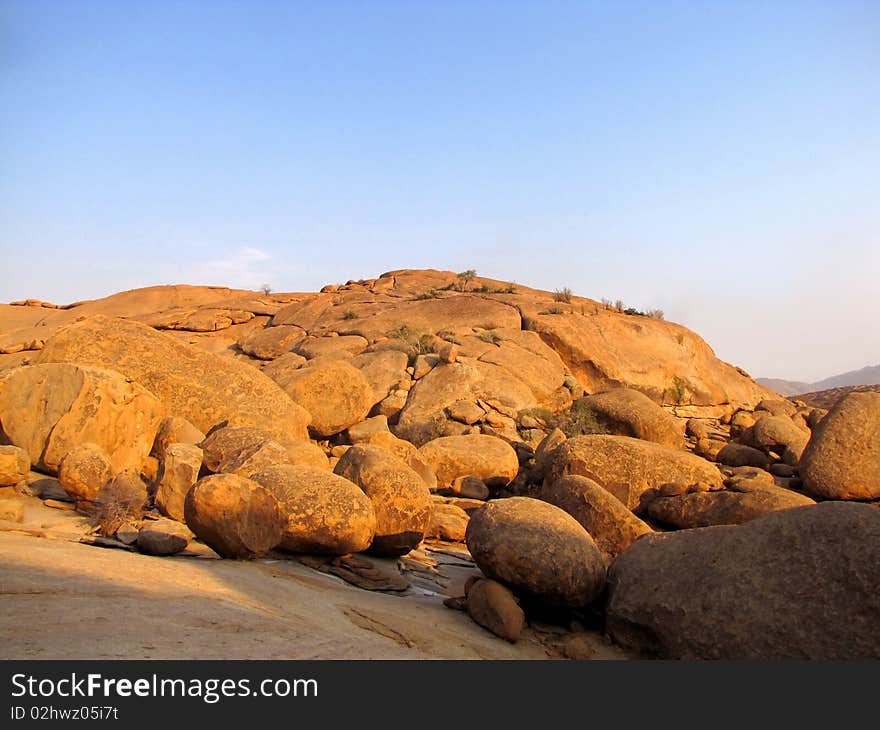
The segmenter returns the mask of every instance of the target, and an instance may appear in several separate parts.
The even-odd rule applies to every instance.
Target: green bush
[[[467,270],[457,274],[457,281],[455,284],[455,288],[462,292],[467,291],[469,284],[476,276],[476,270],[472,269]]]
[[[687,394],[686,385],[686,381],[676,375],[673,380],[673,386],[667,389],[665,393],[666,399],[677,405],[685,404]]]
[[[595,412],[582,400],[577,400],[559,420],[558,427],[570,438],[575,436],[607,433],[607,429],[601,424]]]

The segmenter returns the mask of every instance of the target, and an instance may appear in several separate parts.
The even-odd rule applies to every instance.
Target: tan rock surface
[[[61,363],[26,366],[9,372],[0,381],[0,424],[9,441],[27,451],[33,464],[54,475],[64,454],[82,443],[95,443],[106,450],[116,470],[139,468],[150,451],[158,426],[164,414],[164,407],[153,394],[112,370]]]
[[[656,489],[666,483],[680,482],[686,484],[701,482],[720,488],[723,478],[717,467],[698,456],[650,442],[621,436],[594,435],[573,437],[561,444],[554,453],[546,479],[550,482],[567,475],[573,474],[587,477],[611,493],[630,509],[636,508],[643,493],[650,489]]]
[[[333,472],[356,484],[371,499],[376,517],[376,533],[370,549],[378,554],[394,556],[406,554],[421,542],[430,523],[431,507],[430,493],[427,486],[418,474],[390,452],[377,446],[352,446],[342,455]]]
[[[880,393],[864,392],[845,395],[819,423],[801,459],[800,467],[805,489],[815,496],[826,499],[880,499]]]
[[[594,540],[607,564],[625,550],[638,538],[653,531],[650,526],[634,515],[623,503],[602,487],[586,477],[573,475],[563,477],[545,485],[539,495],[541,499],[560,508],[575,518]]]
[[[458,477],[473,476],[477,477],[490,487],[502,487],[510,483],[517,475],[519,468],[519,462],[515,451],[507,442],[494,436],[479,434],[443,437],[430,441],[421,447],[420,454],[436,474],[438,487],[450,487]]]
[[[293,401],[303,407],[311,416],[309,431],[318,438],[334,435],[363,420],[374,403],[372,388],[362,372],[343,361],[329,361],[321,364],[292,371],[280,384]]]
[[[146,388],[163,402],[170,414],[184,417],[205,433],[224,420],[234,425],[255,425],[291,438],[307,439],[308,414],[293,402],[275,383],[251,366],[229,359],[221,359],[201,352],[142,324],[99,317],[95,317],[74,324],[57,333],[40,353],[39,362],[77,362],[113,368]]]
[[[229,558],[245,559],[263,555],[278,545],[282,539],[287,522],[275,497],[263,487],[249,479],[231,474],[220,474],[203,478],[187,493],[184,509],[186,524],[197,536],[220,555]]]
[[[372,542],[376,527],[376,516],[370,499],[352,482],[327,471],[311,466],[278,465],[255,473],[252,478],[277,498],[288,523],[279,546],[294,552],[341,555],[366,550]]]

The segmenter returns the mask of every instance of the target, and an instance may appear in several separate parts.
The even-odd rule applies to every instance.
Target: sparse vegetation
[[[260,289],[263,293],[263,294],[269,296],[272,292],[272,287],[268,284],[262,284],[260,288]]]
[[[569,438],[580,435],[600,434],[608,431],[602,426],[593,410],[582,400],[579,400],[574,402],[569,410],[560,420],[558,426]]]
[[[473,292],[478,293],[491,293],[491,288],[487,285],[484,284],[472,290]]]
[[[515,294],[517,290],[514,283],[509,282],[506,287],[496,288],[493,293],[500,294]]]
[[[580,435],[601,434],[608,432],[597,417],[596,413],[582,400],[576,400],[568,410],[555,414],[546,408],[533,408],[520,411],[519,416],[520,422],[523,417],[530,416],[544,423],[547,429],[560,428],[569,438]]]
[[[545,310],[539,311],[538,315],[552,315],[563,314],[567,311],[562,307],[554,305]]]
[[[434,353],[436,348],[435,347],[433,335],[425,333],[425,334],[420,335],[413,345],[416,354],[427,354]]]
[[[429,354],[435,352],[434,337],[432,334],[417,330],[404,323],[385,333],[389,338],[399,340],[406,345],[406,351],[412,356],[423,354]]]
[[[454,333],[448,330],[442,330],[437,333],[438,338],[457,345],[461,345],[463,344],[462,340],[457,337]]]
[[[461,292],[467,291],[470,284],[476,276],[476,270],[472,269],[467,270],[457,274],[457,281],[454,286]]]
[[[428,300],[433,299],[442,298],[442,294],[436,289],[430,289],[415,296],[416,300]]]
[[[504,339],[495,332],[490,330],[486,330],[477,334],[478,339],[485,342],[495,345],[497,345]]]
[[[687,394],[686,387],[686,383],[682,378],[675,376],[673,380],[673,385],[666,390],[665,395],[665,399],[676,405],[680,405],[685,403]]]
[[[645,312],[633,307],[627,307],[622,299],[618,299],[613,302],[606,298],[601,299],[602,306],[607,310],[615,310],[619,313],[634,316],[644,316],[664,321],[665,315],[663,309],[650,309]]]
[[[573,293],[570,287],[564,287],[563,288],[555,290],[554,301],[561,302],[570,303],[572,299]]]
[[[353,310],[349,309],[343,315],[343,320],[351,320],[358,319],[359,315]]]
[[[139,491],[139,482],[111,481],[100,492],[97,499],[91,506],[91,523],[96,532],[105,536],[112,536],[126,521],[138,521],[141,517],[146,493]]]

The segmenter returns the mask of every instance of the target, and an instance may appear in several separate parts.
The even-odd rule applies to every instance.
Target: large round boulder
[[[287,524],[277,499],[267,490],[252,480],[232,474],[220,474],[206,477],[195,484],[186,496],[184,511],[186,523],[199,539],[206,543],[222,557],[244,559],[262,555],[277,546],[282,540]]]
[[[323,451],[313,443],[309,441],[286,439],[280,442],[274,439],[272,433],[266,429],[252,426],[229,426],[213,430],[201,445],[204,451],[205,467],[210,471],[236,473],[247,476],[261,469],[275,464],[286,463],[315,466],[329,471],[329,462]]]
[[[385,449],[402,460],[420,476],[430,489],[437,488],[437,480],[433,470],[423,457],[418,449],[411,443],[397,437],[389,432],[378,432],[371,435],[367,443]]]
[[[606,568],[602,556],[593,539],[573,517],[554,505],[527,497],[514,497],[490,502],[471,516],[466,533],[467,546],[476,564],[486,576],[508,585],[515,591],[547,605],[578,607],[587,605],[598,596],[604,585]]]
[[[800,457],[811,435],[809,429],[800,427],[788,416],[765,415],[759,419],[751,429],[750,440],[759,448],[781,454],[787,449],[791,449],[797,457]]]
[[[666,446],[679,449],[684,447],[684,422],[677,419],[644,394],[636,390],[625,388],[619,388],[605,392],[585,397],[579,400],[580,407],[586,407],[596,415],[599,422],[611,433],[647,440]]]
[[[342,360],[331,360],[292,371],[280,383],[292,400],[307,410],[311,414],[310,433],[317,438],[326,437],[336,434],[365,419],[374,403],[372,387],[361,371]]]
[[[417,546],[424,537],[430,523],[432,506],[429,489],[420,476],[402,461],[386,450],[377,446],[352,446],[345,453],[334,468],[334,473],[356,484],[366,495],[372,503],[376,518],[375,536],[370,546],[370,551],[383,555],[395,556],[405,554]]]
[[[276,497],[287,520],[287,525],[279,546],[292,552],[341,555],[366,550],[372,542],[376,527],[376,516],[370,499],[352,482],[318,467],[284,464],[270,467],[253,475],[252,479]]]
[[[614,641],[626,647],[670,659],[880,659],[880,510],[870,505],[830,502],[817,505],[775,512],[740,526],[719,526],[650,535],[638,540],[613,563],[608,578],[607,630]]]
[[[56,474],[62,457],[73,448],[84,443],[93,443],[105,449],[115,470],[139,469],[150,451],[156,432],[164,414],[164,407],[152,393],[115,371],[64,363],[53,363],[16,368],[0,379],[0,427],[11,443],[26,450],[35,466],[51,474]]]
[[[100,491],[111,479],[113,471],[109,456],[105,450],[96,444],[90,443],[83,443],[68,451],[59,463],[58,481],[62,489],[82,508],[86,508],[96,500]]]
[[[591,536],[608,564],[641,535],[652,532],[651,528],[634,514],[619,500],[595,482],[585,477],[574,475],[569,475],[544,485],[539,495],[541,499],[562,509],[576,519]]]
[[[880,392],[856,392],[844,396],[818,424],[800,462],[800,473],[805,489],[818,498],[870,500],[880,498]]]
[[[418,450],[436,475],[438,487],[449,488],[457,478],[467,476],[477,476],[489,487],[503,487],[510,483],[517,475],[519,468],[519,462],[515,451],[507,442],[495,436],[480,434],[465,434],[467,435],[441,437],[428,442]]]
[[[722,485],[722,475],[716,466],[693,454],[646,441],[622,436],[591,435],[575,437],[567,440],[554,451],[546,479],[550,482],[569,474],[588,477],[615,496],[630,509],[637,508],[643,493],[650,489],[656,489],[666,483],[702,483],[719,489]]]

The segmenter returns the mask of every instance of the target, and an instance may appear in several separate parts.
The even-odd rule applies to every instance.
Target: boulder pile
[[[306,294],[275,295],[175,287],[151,289],[55,309],[25,302],[0,309],[39,309],[40,320],[17,310],[18,327],[0,333],[7,346],[0,353],[0,520],[21,521],[21,493],[59,501],[93,520],[96,542],[167,559],[202,544],[224,559],[290,558],[373,589],[406,593],[409,585],[389,566],[418,560],[420,545],[431,542],[479,571],[451,590],[446,603],[507,642],[521,641],[542,624],[591,626],[634,653],[671,658],[880,658],[880,393],[848,393],[828,411],[779,397],[715,356],[704,342],[681,326],[588,301],[440,271],[399,271]],[[565,656],[589,654],[572,639]],[[380,571],[359,552],[385,560]]]

